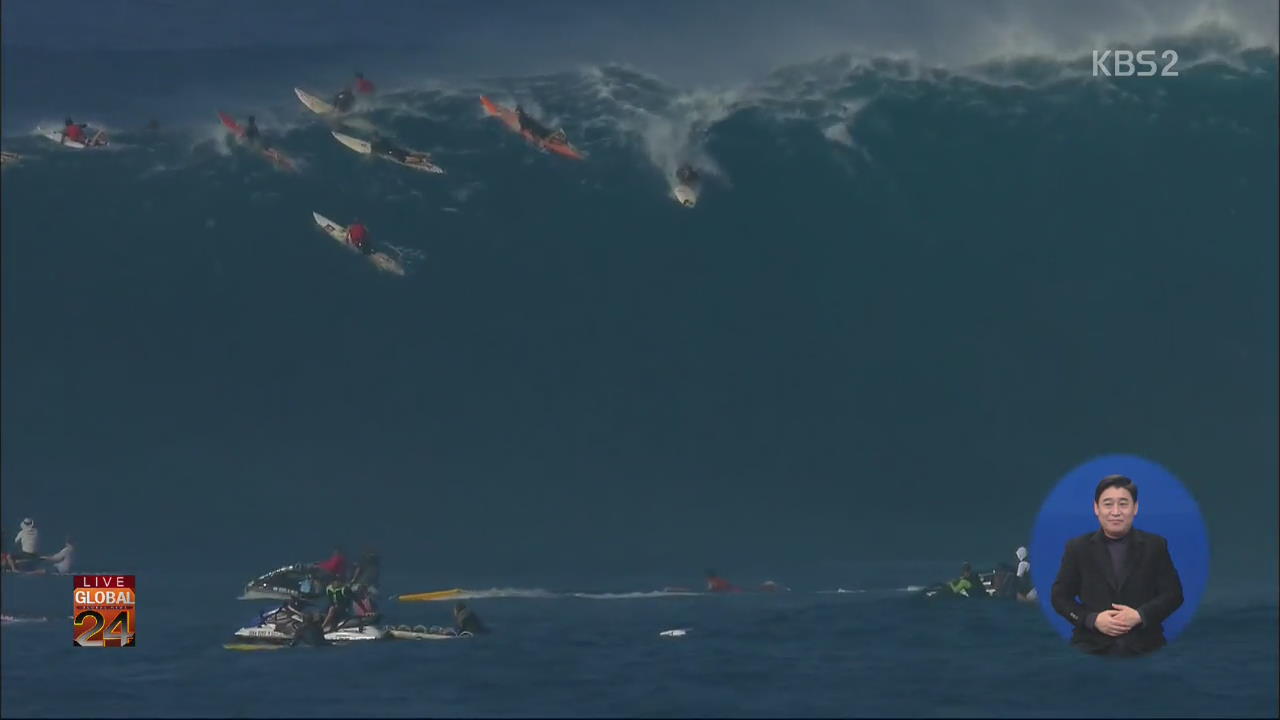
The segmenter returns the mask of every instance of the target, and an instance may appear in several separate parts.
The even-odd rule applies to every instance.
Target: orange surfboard
[[[526,140],[542,149],[570,158],[580,160],[586,159],[584,155],[565,140],[540,139],[527,130],[521,129],[517,115],[515,111],[492,102],[486,96],[480,96],[482,106],[488,115],[500,118],[510,130],[523,136]]]

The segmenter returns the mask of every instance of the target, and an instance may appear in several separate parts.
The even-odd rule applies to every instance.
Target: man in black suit
[[[1095,491],[1094,510],[1101,530],[1077,537],[1067,543],[1051,595],[1053,608],[1074,626],[1071,643],[1089,653],[1113,655],[1135,655],[1155,650],[1166,644],[1161,623],[1183,603],[1182,586],[1164,537],[1132,528],[1138,509],[1138,489],[1131,479],[1121,475],[1112,475],[1102,479]]]

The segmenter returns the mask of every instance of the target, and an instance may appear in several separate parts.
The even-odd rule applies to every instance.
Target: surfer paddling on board
[[[69,141],[76,142],[88,146],[97,146],[106,144],[106,137],[104,132],[100,130],[96,131],[92,136],[87,135],[88,127],[87,123],[74,123],[71,117],[66,117],[64,125],[61,134],[64,142]]]
[[[371,154],[385,155],[399,162],[407,162],[409,153],[403,149],[398,147],[385,138],[380,133],[375,133],[369,143]]]
[[[355,92],[360,94],[369,95],[375,93],[375,88],[374,84],[366,79],[365,78],[362,72],[354,72],[355,80]]]
[[[62,135],[65,141],[71,141],[81,143],[85,143],[85,124],[78,125],[74,123],[71,117],[66,117]]]
[[[257,146],[264,150],[270,149],[265,139],[257,125],[255,116],[249,115],[243,130],[243,139],[250,144]]]
[[[355,101],[355,96],[350,89],[344,88],[336,95],[332,103],[335,109],[340,112],[348,112],[354,107]]]
[[[565,143],[567,139],[563,130],[553,131],[535,120],[524,111],[521,105],[517,104],[515,111],[521,131],[528,132],[535,140],[553,143]]]
[[[347,228],[347,241],[364,255],[368,255],[373,252],[371,243],[368,238],[369,233],[366,227],[357,220]]]
[[[369,142],[370,152],[375,155],[382,155],[402,164],[411,165],[423,165],[429,163],[430,157],[425,154],[406,150],[392,143],[378,133],[375,133]]]
[[[739,592],[740,589],[721,577],[717,576],[714,570],[707,569],[706,574],[706,588],[708,592],[715,592],[719,593],[728,592]]]

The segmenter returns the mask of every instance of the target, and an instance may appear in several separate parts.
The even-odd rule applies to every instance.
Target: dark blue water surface
[[[1277,715],[1277,54],[1219,34],[1177,36],[1179,78],[1093,79],[1087,58],[1030,57],[955,69],[860,54],[759,69],[750,82],[694,83],[676,68],[607,64],[607,47],[544,53],[462,61],[488,31],[459,5],[439,5],[442,42],[414,47],[414,7],[386,11],[381,45],[363,29],[320,39],[234,30],[254,5],[210,15],[200,42],[99,42],[82,27],[58,36],[30,3],[4,3],[3,147],[24,157],[3,171],[1,420],[4,541],[31,515],[50,553],[73,533],[81,568],[136,573],[141,601],[137,649],[72,649],[68,578],[3,578],[5,611],[50,618],[3,628],[5,716],[316,715],[376,716]],[[1189,627],[1165,652],[1133,663],[1124,685],[1095,686],[1110,670],[1067,649],[1034,607],[925,603],[904,590],[955,575],[961,562],[1010,561],[1058,478],[1090,457],[1134,453],[1169,468],[1197,500],[1211,541],[1210,588]],[[260,607],[234,599],[247,578],[286,562],[324,557],[333,542],[381,550],[397,593],[456,587],[544,589],[472,601],[498,632],[481,640],[263,653],[228,653],[220,645]],[[382,88],[347,131],[364,137],[375,127],[408,147],[432,152],[447,175],[425,175],[349,152],[291,94],[295,86],[328,95],[360,68]],[[529,108],[590,155],[584,163],[539,153],[479,110],[480,94]],[[358,218],[410,268],[405,278],[382,274],[315,230],[313,210],[345,223]],[[697,583],[708,565],[748,586],[773,578],[795,589],[784,596],[582,598],[563,593],[637,593]],[[226,140],[214,112],[252,115],[301,171],[286,174]],[[72,152],[31,133],[70,114],[111,131],[109,149]],[[697,209],[672,203],[668,176],[686,159],[707,175]],[[551,5],[494,36],[550,38],[570,5]],[[648,18],[637,5],[619,4],[616,16],[595,15],[597,44]],[[391,606],[400,621],[431,624],[448,620],[447,605]],[[145,4],[119,3],[100,22],[116,28]],[[1054,560],[1034,557],[1036,582],[1047,590]],[[694,628],[684,639],[657,636],[672,627]]]

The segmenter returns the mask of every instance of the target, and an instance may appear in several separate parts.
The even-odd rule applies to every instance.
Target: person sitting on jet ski
[[[455,629],[458,633],[469,632],[475,635],[489,633],[488,629],[474,612],[462,602],[458,602],[454,608]]]
[[[328,560],[321,562],[315,564],[315,568],[324,573],[326,577],[337,578],[346,578],[347,561],[340,547],[335,546],[332,554]]]
[[[963,562],[960,577],[946,584],[954,594],[971,598],[986,597],[987,594],[981,580],[968,562]]]
[[[686,163],[680,166],[676,172],[676,179],[686,186],[692,186],[699,182],[700,176],[690,164]]]
[[[353,594],[350,588],[339,578],[335,577],[331,580],[326,589],[326,596],[329,603],[322,625],[326,632],[336,629],[340,624],[351,616],[351,610],[353,599]]]
[[[355,96],[349,88],[344,88],[336,95],[332,103],[336,110],[340,112],[347,112],[353,108],[355,103]]]

